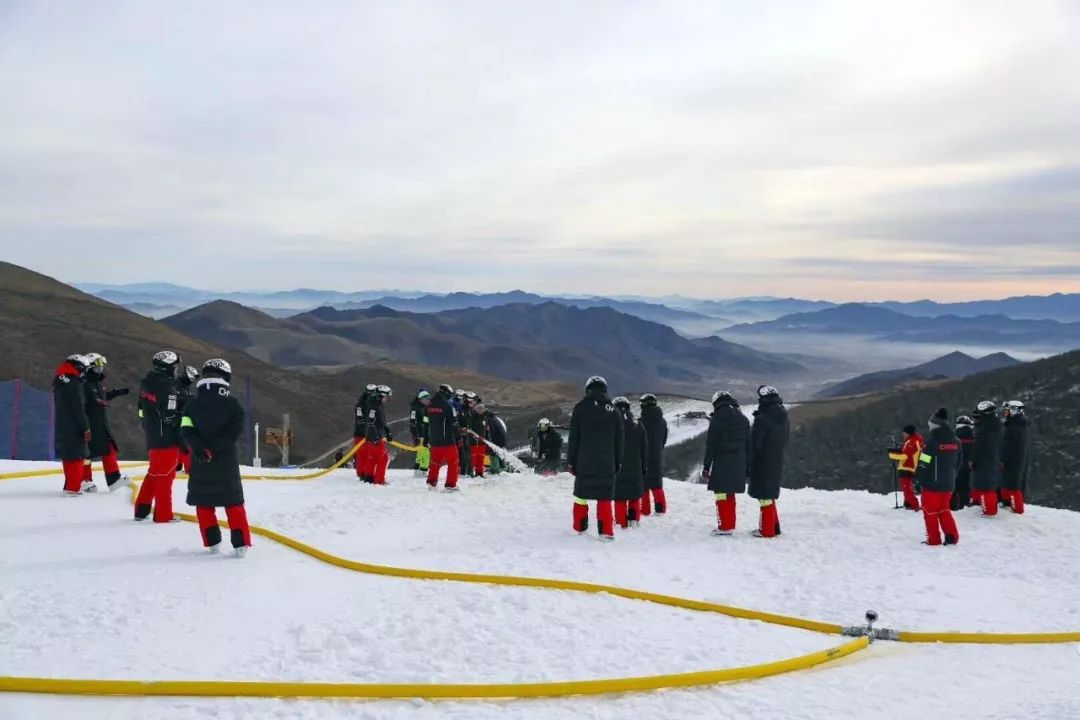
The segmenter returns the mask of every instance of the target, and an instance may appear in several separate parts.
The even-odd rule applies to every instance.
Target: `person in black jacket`
[[[199,375],[198,370],[191,366],[185,366],[178,371],[176,380],[178,411],[182,418],[184,408],[193,395],[193,389]],[[191,456],[190,449],[184,444],[182,436],[180,441],[178,471],[182,470],[190,474],[191,468]]]
[[[92,436],[90,423],[86,411],[86,399],[83,380],[89,361],[83,354],[73,354],[57,367],[53,380],[54,422],[54,448],[56,457],[61,460],[64,473],[64,494],[70,496],[79,496],[83,491],[92,492],[93,482],[84,483],[85,465],[89,462],[88,445]]]
[[[418,448],[416,452],[414,466],[414,477],[426,476],[430,463],[430,451],[428,445],[428,422],[425,410],[430,402],[430,394],[426,389],[420,388],[410,404],[409,427],[413,445]]]
[[[153,522],[161,523],[177,521],[172,511],[172,486],[179,460],[179,428],[180,422],[178,393],[175,386],[175,376],[180,364],[179,354],[169,350],[159,351],[153,358],[151,371],[142,379],[139,400],[139,412],[146,440],[149,459],[149,467],[136,499],[134,514],[136,520],[145,520],[150,514],[153,507]]]
[[[984,516],[996,516],[998,508],[998,490],[1000,482],[1000,462],[1001,428],[994,403],[990,401],[981,401],[973,414],[975,422],[974,434],[975,440],[971,457],[971,484],[974,492],[978,493]]]
[[[469,409],[469,420],[466,436],[469,448],[470,466],[470,475],[475,477],[484,478],[487,458],[487,446],[485,440],[489,440],[490,434],[485,415],[485,409],[482,399],[473,393],[471,398],[466,398]]]
[[[623,456],[624,438],[623,423],[607,395],[607,381],[599,376],[593,376],[585,383],[586,397],[575,406],[571,416],[567,461],[570,473],[575,476],[573,518],[573,527],[580,535],[588,529],[588,500],[597,500],[597,530],[602,540],[614,540],[612,500],[614,496],[615,484]]]
[[[624,449],[620,468],[616,478],[614,494],[614,516],[616,524],[624,528],[638,526],[640,518],[640,506],[648,459],[648,448],[646,432],[643,426],[634,418],[629,400],[624,397],[617,397],[612,402],[621,417],[624,440]]]
[[[729,391],[718,391],[712,396],[713,410],[711,414],[702,473],[703,478],[714,495],[717,517],[717,528],[711,533],[715,536],[732,535],[736,526],[736,497],[745,491],[750,468],[751,447],[749,419],[742,412],[738,403]]]
[[[1004,403],[1002,415],[1004,419],[1001,452],[1001,492],[1004,500],[1015,514],[1024,514],[1024,494],[1026,487],[1029,459],[1028,421],[1024,413],[1024,404],[1016,400]]]
[[[505,421],[492,409],[485,409],[483,413],[485,423],[486,423],[491,444],[498,448],[505,450],[507,446],[507,427]],[[490,470],[492,474],[500,474],[503,467],[503,459],[501,454],[489,448]]]
[[[941,407],[929,420],[929,433],[925,440],[925,446],[920,455],[917,476],[922,489],[922,506],[927,538],[924,543],[932,546],[941,545],[944,533],[944,545],[956,545],[960,539],[955,519],[950,509],[950,503],[955,487],[957,464],[961,456],[961,447],[953,431],[949,426],[947,410]]]
[[[359,444],[366,441],[367,430],[366,432],[368,408],[370,400],[377,396],[377,384],[367,384],[354,406],[354,447],[360,446],[353,455],[353,462],[358,480],[364,481],[364,466],[365,448]]]
[[[110,403],[113,399],[129,394],[129,388],[121,388],[106,390],[103,384],[106,376],[107,359],[101,354],[91,353],[86,356],[89,364],[84,380],[86,411],[91,431],[91,437],[88,448],[89,457],[101,459],[108,489],[112,491],[129,484],[126,478],[122,478],[118,462],[118,448],[111,430],[107,413]],[[84,483],[88,482],[93,486],[91,464],[85,464]]]
[[[789,425],[787,411],[778,392],[774,387],[763,385],[758,388],[759,404],[755,412],[751,433],[751,469],[749,491],[750,496],[760,501],[760,517],[759,528],[753,532],[758,537],[773,537],[781,534],[776,503],[780,493],[782,479],[784,454],[789,438]]]
[[[533,454],[537,461],[537,466],[541,475],[556,475],[560,467],[563,443],[563,437],[551,426],[550,419],[542,418],[538,423],[533,446]]]
[[[437,489],[440,470],[443,466],[447,467],[445,486],[447,492],[457,491],[460,430],[455,408],[452,402],[454,391],[452,387],[446,384],[441,384],[427,407],[428,429],[428,436],[431,449],[431,457],[427,481],[429,488]]]
[[[957,511],[967,506],[979,504],[979,496],[971,487],[971,469],[970,465],[974,443],[974,422],[970,416],[962,415],[956,419],[955,434],[960,445],[961,455],[959,460],[954,493],[950,506],[951,510]]]
[[[468,431],[471,426],[471,412],[469,400],[469,396],[475,396],[474,392],[458,389],[453,397],[460,431],[458,444],[459,462],[460,471],[471,475],[471,466],[470,447],[467,439]]]
[[[647,392],[640,397],[640,420],[646,432],[646,439],[649,450],[649,454],[640,511],[643,516],[650,516],[654,503],[657,515],[664,515],[667,509],[666,496],[663,487],[663,456],[668,437],[668,427],[655,395]]]
[[[211,359],[204,363],[195,394],[186,405],[181,422],[181,431],[185,444],[191,449],[193,464],[188,483],[187,504],[195,507],[203,545],[216,554],[222,538],[215,507],[224,507],[235,555],[243,558],[252,543],[246,512],[236,443],[245,428],[243,406],[230,394],[231,366],[225,359]]]
[[[365,482],[381,485],[386,483],[385,476],[389,458],[387,446],[388,441],[393,437],[387,423],[385,413],[385,403],[392,394],[391,387],[384,385],[378,385],[374,395],[368,397],[365,430],[365,445],[360,449],[361,459],[360,479]]]

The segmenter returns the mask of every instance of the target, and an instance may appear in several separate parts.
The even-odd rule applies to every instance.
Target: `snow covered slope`
[[[133,523],[127,492],[61,498],[59,476],[0,482],[0,674],[108,678],[462,682],[585,679],[698,670],[778,659],[836,645],[840,638],[601,595],[365,576],[325,565],[260,538],[246,560],[203,555],[194,525]],[[392,473],[390,487],[359,485],[347,471],[312,482],[248,482],[246,490],[251,520],[339,555],[391,565],[520,574],[596,581],[842,623],[857,624],[868,607],[880,611],[882,626],[911,630],[1051,631],[1080,629],[1080,566],[1072,539],[1080,535],[1080,514],[1034,507],[1026,515],[984,520],[971,511],[960,512],[961,545],[950,549],[921,547],[921,517],[892,509],[891,498],[851,492],[791,491],[780,498],[783,537],[768,542],[750,537],[756,509],[748,500],[741,503],[737,536],[710,538],[715,510],[702,486],[668,483],[670,513],[604,544],[569,531],[571,478],[518,475],[464,482],[461,494],[431,493],[408,473]],[[524,718],[891,718],[949,714],[949,718],[1080,717],[1080,646],[928,646],[879,642],[862,653],[817,669],[750,683],[636,695],[511,702],[350,702],[207,699],[72,698],[0,694],[0,718]],[[183,509],[184,483],[176,483],[176,502]],[[1,473],[28,464],[0,462]]]

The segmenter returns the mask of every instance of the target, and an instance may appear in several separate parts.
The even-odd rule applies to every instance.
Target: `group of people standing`
[[[607,381],[601,375],[587,379],[584,398],[575,406],[571,415],[567,452],[567,468],[574,477],[572,528],[580,534],[586,532],[589,524],[589,501],[596,501],[596,527],[601,540],[614,540],[614,525],[624,528],[636,527],[644,515],[667,513],[667,502],[663,487],[663,452],[669,435],[666,421],[654,395],[645,393],[640,400],[640,420],[634,417],[629,400],[624,397],[609,398]],[[561,443],[547,435],[539,442],[557,457]],[[540,427],[540,435],[555,432],[548,423],[546,428]],[[542,462],[551,462],[549,455],[541,458]]]
[[[246,515],[236,444],[244,428],[244,410],[230,392],[231,365],[221,358],[206,360],[201,371],[181,364],[180,355],[169,349],[154,354],[149,372],[142,378],[138,399],[138,414],[145,437],[149,466],[134,503],[134,520],[167,523],[177,521],[172,504],[172,486],[179,468],[189,472],[187,503],[195,507],[204,546],[216,553],[222,538],[214,507],[225,507],[236,555],[242,556],[251,543]],[[129,484],[117,465],[117,446],[108,421],[109,402],[130,392],[127,388],[105,389],[107,359],[99,353],[70,355],[57,369],[53,383],[55,419],[54,447],[65,474],[64,494],[75,497],[98,489],[92,478],[91,459],[101,458],[109,491]]]
[[[925,438],[912,423],[903,428],[903,445],[890,451],[890,458],[897,463],[897,474],[903,497],[903,507],[915,511],[923,510],[928,545],[951,545],[959,543],[959,533],[953,513],[967,506],[980,506],[984,517],[996,517],[999,505],[1009,507],[1014,514],[1023,514],[1030,454],[1029,425],[1022,402],[1015,400],[1004,403],[1000,411],[992,401],[985,400],[978,403],[971,416],[962,415],[956,419],[955,428],[950,427],[947,408],[940,408],[928,421],[929,433]]]
[[[489,453],[489,446],[505,449],[507,440],[507,425],[493,410],[486,407],[481,397],[474,392],[455,389],[443,383],[434,394],[421,387],[411,401],[408,422],[415,455],[414,471],[417,476],[427,476],[429,487],[437,487],[440,470],[447,467],[444,489],[449,492],[455,491],[461,470],[475,477],[484,477],[490,465],[490,472],[500,472],[500,460],[497,453]],[[389,463],[388,444],[394,440],[385,415],[385,401],[393,394],[389,386],[368,384],[355,405],[354,444],[365,443],[357,450],[355,468],[359,480],[380,485],[386,484],[386,470]]]

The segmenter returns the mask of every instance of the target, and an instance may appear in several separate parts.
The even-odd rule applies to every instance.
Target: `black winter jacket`
[[[567,464],[573,469],[575,476],[574,495],[580,499],[609,500],[613,499],[616,475],[623,456],[624,434],[621,418],[604,392],[592,391],[574,407],[571,418],[568,446]]]
[[[455,410],[448,396],[438,391],[433,395],[427,410],[429,444],[433,447],[443,447],[456,445],[460,436],[460,428]]]
[[[1026,490],[1030,446],[1029,441],[1029,421],[1024,415],[1012,415],[1004,421],[1004,426],[1000,459],[1002,464],[1001,487],[1010,490]]]
[[[507,428],[505,422],[497,414],[490,410],[483,414],[487,423],[489,435],[489,440],[498,447],[506,449],[507,443]]]
[[[975,416],[975,441],[971,457],[972,469],[971,484],[973,489],[981,491],[993,491],[998,489],[1000,481],[1000,473],[999,469],[1001,438],[1001,427],[999,418],[993,414]]]
[[[86,413],[84,384],[79,372],[71,363],[65,362],[58,367],[53,382],[54,418],[54,446],[56,457],[61,460],[80,460],[88,457],[88,450],[84,435],[90,428],[89,420]]]
[[[550,429],[546,431],[538,431],[534,440],[534,453],[538,460],[547,463],[557,463],[561,458],[563,439],[561,435],[554,429]]]
[[[426,412],[426,406],[418,398],[414,398],[411,403],[410,407],[409,422],[410,435],[414,444],[426,444],[428,439],[428,424]]]
[[[110,401],[127,393],[127,389],[117,390],[106,390],[103,384],[104,376],[89,373],[84,380],[86,411],[92,435],[88,450],[90,457],[99,458],[109,454],[112,448],[116,446],[115,437],[112,432],[107,413]]]
[[[661,489],[663,484],[663,456],[668,437],[668,427],[661,408],[654,405],[641,408],[640,421],[646,432],[649,455],[644,484],[646,489]]]
[[[244,498],[239,467],[239,458],[236,444],[243,431],[244,417],[242,406],[231,394],[229,384],[221,378],[205,378],[198,381],[195,394],[186,405],[182,422],[182,437],[192,453],[192,464],[188,483],[187,504],[194,506],[223,507],[243,504]],[[208,449],[210,456],[208,461],[206,455]]]
[[[616,477],[614,500],[633,500],[641,497],[644,492],[644,478],[647,472],[648,452],[647,434],[640,422],[636,421],[630,411],[622,414],[624,449],[620,469]]]
[[[760,400],[758,409],[754,413],[754,420],[751,432],[752,453],[749,492],[750,496],[760,500],[774,500],[779,497],[782,479],[784,454],[789,436],[789,423],[786,409],[780,397],[771,397]]]
[[[180,423],[179,400],[173,377],[157,370],[151,370],[142,380],[139,399],[139,411],[148,449],[159,449],[179,446],[179,427]]]
[[[365,390],[354,405],[354,438],[366,438],[367,417],[369,400],[369,393]]]
[[[379,397],[369,398],[366,411],[365,434],[365,438],[368,443],[377,443],[382,441],[389,436],[385,413],[385,405],[383,400]]]
[[[730,402],[722,402],[715,409],[711,416],[703,467],[710,472],[708,489],[715,493],[744,493],[749,475],[751,451],[750,438],[750,423],[738,406]]]
[[[957,467],[962,457],[961,446],[952,429],[946,425],[932,427],[925,439],[925,444],[916,474],[916,478],[924,491],[947,492],[954,492]]]

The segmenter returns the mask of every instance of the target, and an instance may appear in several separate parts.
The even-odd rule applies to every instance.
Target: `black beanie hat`
[[[937,410],[933,417],[940,420],[944,422],[948,422],[948,412],[946,408],[942,407]]]
[[[913,424],[909,424],[902,427],[902,432],[909,434],[913,434],[916,433],[917,429]]]

